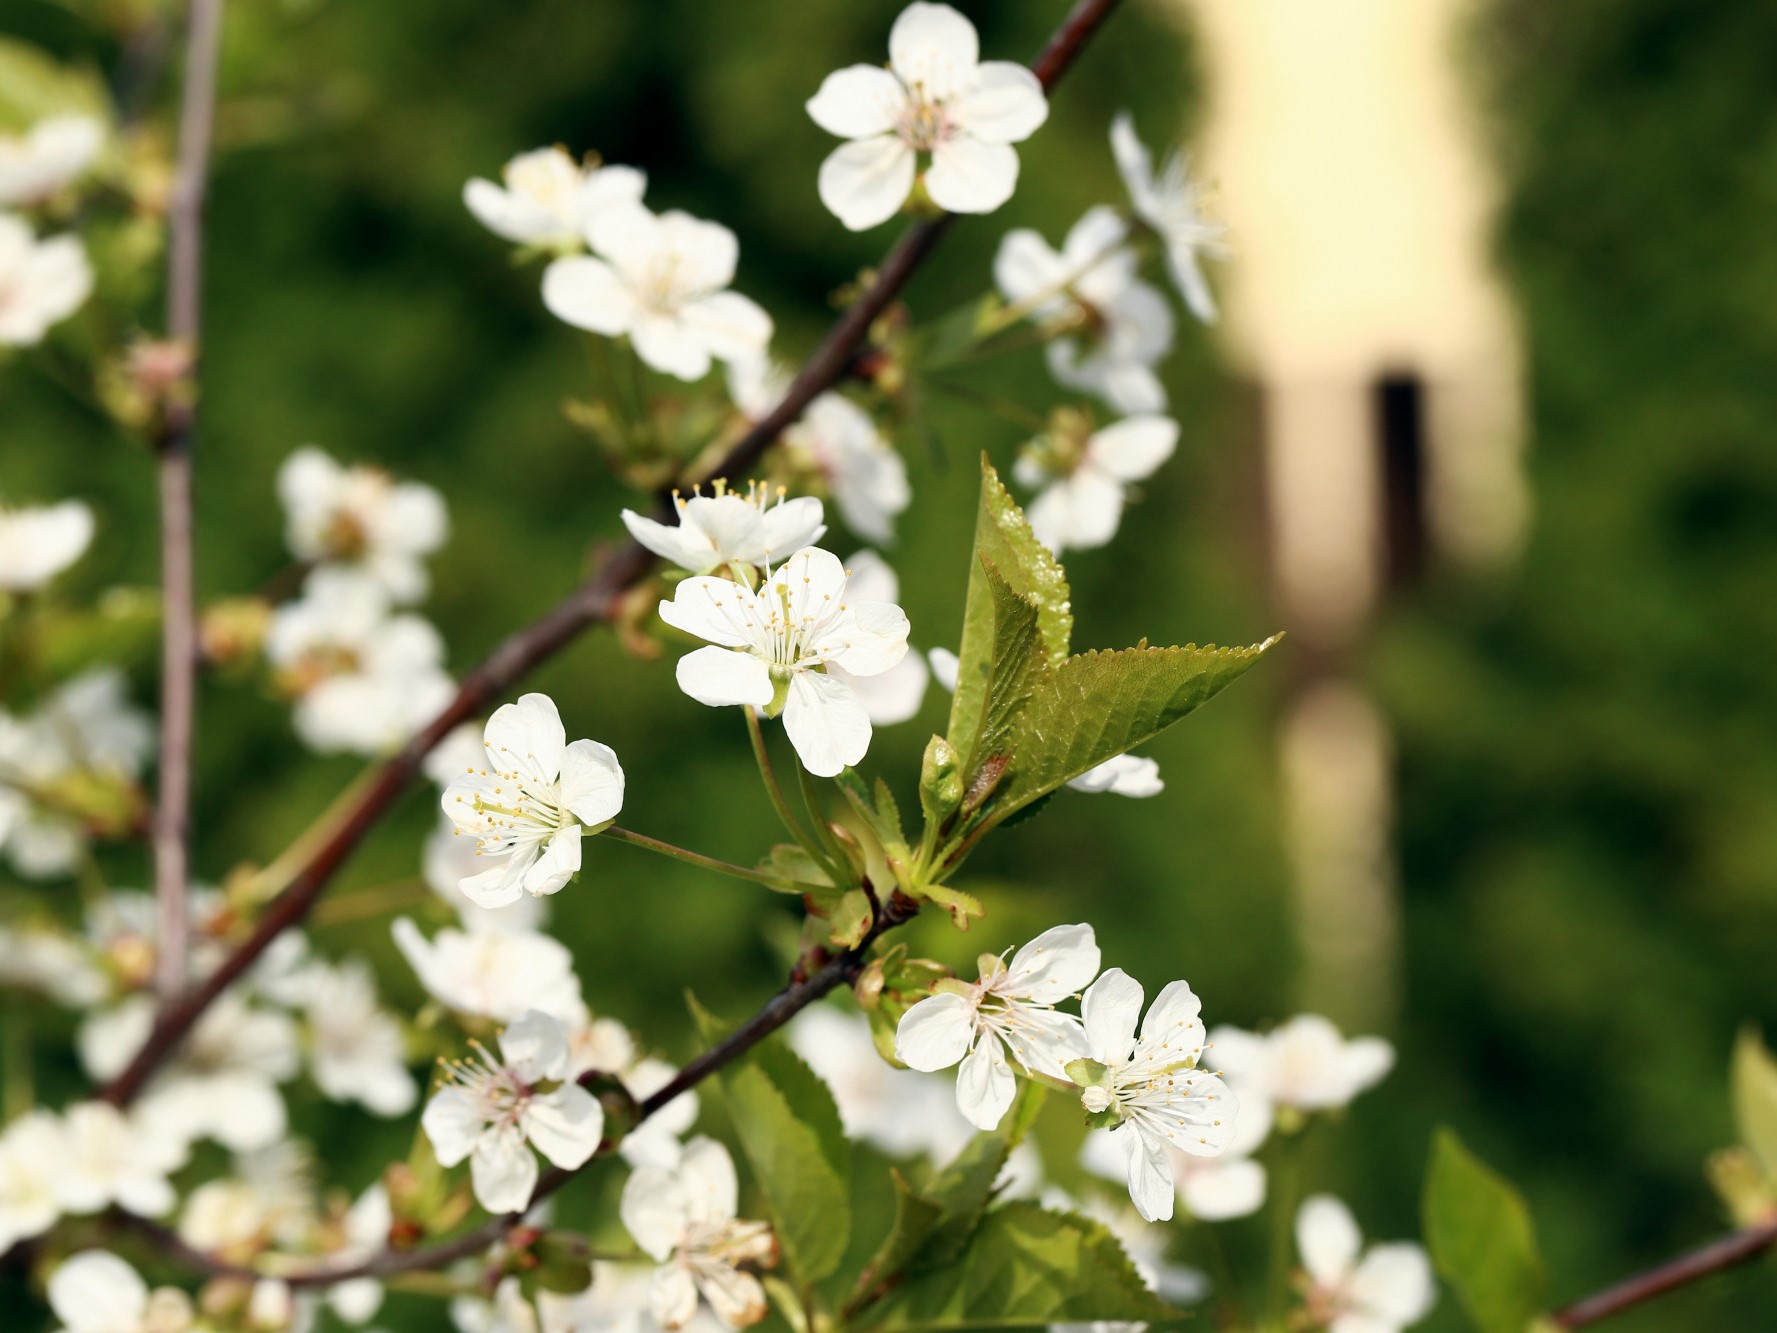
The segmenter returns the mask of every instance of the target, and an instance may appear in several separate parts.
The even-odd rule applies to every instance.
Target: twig
[[[190,773],[197,660],[193,560],[192,442],[196,419],[195,374],[201,319],[203,216],[214,114],[222,0],[191,0],[176,165],[169,208],[168,337],[192,358],[183,391],[168,396],[156,440],[160,491],[163,643],[158,791],[152,831],[158,920],[157,989],[165,999],[174,996],[186,982],[189,923],[187,903]]]
[[[1777,1222],[1733,1233],[1574,1303],[1556,1312],[1551,1320],[1558,1329],[1574,1329],[1594,1324],[1716,1273],[1744,1264],[1777,1247]]]
[[[217,996],[245,972],[279,934],[302,919],[338,867],[391,806],[421,766],[424,757],[459,723],[479,714],[521,676],[560,649],[588,625],[607,618],[622,596],[652,570],[656,558],[633,540],[609,557],[586,584],[531,626],[510,636],[465,677],[452,703],[375,774],[360,801],[260,917],[253,932],[209,975],[163,1003],[149,1036],[132,1061],[99,1095],[117,1105],[129,1103]],[[856,350],[954,220],[949,214],[911,226],[902,234],[862,296],[839,318],[799,372],[781,402],[748,430],[710,474],[730,477],[748,470],[814,399],[846,375]],[[1047,89],[1058,80],[1120,0],[1080,0],[1031,67]],[[672,518],[670,496],[661,496],[656,511],[666,521]]]
[[[552,1168],[542,1174],[527,1205],[520,1211],[490,1218],[462,1235],[429,1246],[407,1250],[390,1249],[350,1264],[294,1269],[268,1266],[264,1271],[230,1263],[191,1246],[166,1227],[135,1215],[122,1214],[127,1223],[152,1239],[168,1257],[206,1275],[250,1280],[277,1276],[293,1287],[323,1287],[358,1278],[382,1278],[405,1272],[436,1269],[489,1248],[586,1166],[574,1169]],[[740,1057],[784,1025],[797,1013],[843,984],[854,983],[876,938],[910,920],[920,910],[917,903],[897,893],[891,897],[860,944],[825,963],[818,971],[783,988],[748,1021],[687,1064],[672,1080],[636,1105],[636,1126]],[[607,1141],[591,1161],[607,1155],[617,1146]]]

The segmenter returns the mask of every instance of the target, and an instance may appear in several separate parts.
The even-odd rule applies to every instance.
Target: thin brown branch
[[[170,999],[185,985],[189,923],[187,904],[191,752],[194,727],[197,653],[194,582],[192,445],[196,419],[195,358],[200,334],[203,220],[214,114],[222,0],[191,0],[176,163],[169,210],[168,337],[192,358],[187,384],[167,402],[157,440],[161,526],[162,600],[162,670],[158,791],[152,830],[158,922],[157,990]]]
[[[437,1269],[490,1248],[585,1166],[571,1170],[555,1167],[542,1174],[527,1206],[518,1212],[491,1218],[463,1234],[426,1247],[404,1250],[389,1249],[354,1263],[298,1269],[271,1267],[263,1271],[230,1263],[189,1245],[168,1229],[145,1219],[125,1214],[127,1223],[152,1239],[169,1258],[206,1275],[246,1279],[276,1275],[294,1287],[322,1287],[361,1277],[383,1278],[398,1273]],[[917,915],[918,903],[896,893],[877,916],[860,944],[834,957],[805,978],[789,983],[750,1019],[690,1062],[667,1084],[636,1104],[634,1125],[639,1124],[752,1049],[806,1007],[842,985],[855,982],[876,939]],[[617,1145],[607,1140],[592,1160],[608,1155]]]
[[[1777,1247],[1777,1222],[1733,1233],[1569,1305],[1551,1316],[1556,1328],[1573,1329],[1591,1325],[1715,1274],[1748,1262]]]
[[[584,585],[533,625],[510,636],[465,677],[453,702],[381,768],[356,805],[262,914],[253,932],[209,975],[163,1003],[149,1037],[129,1066],[100,1092],[103,1098],[119,1105],[130,1102],[212,1002],[250,966],[280,933],[302,920],[343,861],[389,809],[419,769],[424,758],[456,725],[481,713],[523,675],[556,652],[588,626],[608,617],[623,595],[651,571],[656,558],[633,541],[617,549]],[[711,476],[735,476],[751,468],[815,398],[842,379],[877,318],[885,312],[949,227],[954,217],[946,215],[907,228],[856,303],[845,311],[800,370],[781,402],[738,441],[711,472]],[[1120,0],[1080,0],[1032,66],[1046,89],[1053,87]],[[658,512],[670,519],[670,502],[663,496]]]

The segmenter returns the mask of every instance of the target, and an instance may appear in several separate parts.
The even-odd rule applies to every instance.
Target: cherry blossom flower
[[[555,938],[532,931],[469,932],[445,927],[428,941],[409,918],[400,918],[391,925],[394,940],[430,996],[457,1013],[510,1023],[532,1008],[565,1020],[584,1010],[579,981],[574,973],[570,951]]]
[[[412,1107],[418,1095],[406,1061],[405,1040],[400,1023],[379,1005],[372,973],[362,959],[352,959],[335,966],[318,965],[310,969],[302,989],[310,1066],[316,1084],[330,1100],[357,1102],[379,1116],[400,1116]]]
[[[1170,1155],[1172,1149],[1196,1156],[1217,1156],[1232,1141],[1238,1108],[1234,1098],[1214,1074],[1196,1067],[1206,1041],[1197,997],[1183,980],[1165,986],[1142,1019],[1143,987],[1120,969],[1112,968],[1099,978],[1082,998],[1082,1018],[1090,1049],[1089,1072],[1076,1063],[1071,1072],[1082,1085],[1081,1103],[1091,1117],[1113,1120],[1112,1133],[1123,1140],[1130,1197],[1140,1215],[1149,1222],[1172,1218],[1175,1190]]]
[[[1166,407],[1166,394],[1153,368],[1174,346],[1174,314],[1159,290],[1137,276],[1137,258],[1125,244],[1128,226],[1112,209],[1100,207],[1089,210],[1071,229],[1059,254],[1033,230],[1021,229],[1007,233],[995,258],[995,280],[1006,299],[1052,328],[1058,336],[1046,351],[1051,372],[1062,385],[1097,395],[1120,412],[1156,412]]]
[[[1362,1092],[1378,1083],[1392,1068],[1395,1053],[1388,1041],[1374,1036],[1346,1040],[1327,1018],[1310,1013],[1292,1018],[1264,1036],[1222,1026],[1211,1033],[1211,1062],[1243,1096],[1261,1096],[1278,1107],[1304,1113],[1342,1108]]]
[[[439,822],[425,840],[422,856],[422,874],[433,893],[455,912],[463,928],[472,934],[490,931],[509,932],[536,932],[545,926],[549,913],[549,899],[523,894],[517,901],[498,908],[483,908],[462,894],[460,883],[484,870],[483,862],[477,857],[476,841],[459,834],[454,823],[440,811]],[[474,764],[486,763],[480,728],[476,727]],[[458,773],[468,765],[459,763]]]
[[[52,196],[83,174],[97,157],[105,142],[105,125],[94,116],[74,114],[46,117],[21,134],[0,134],[0,208],[16,208],[33,204]]]
[[[1154,415],[1133,416],[1089,434],[1087,421],[1069,414],[1058,420],[1057,427],[1024,448],[1014,466],[1014,477],[1023,486],[1042,489],[1027,510],[1033,534],[1054,552],[1102,547],[1116,534],[1130,485],[1148,477],[1173,454],[1180,430],[1173,419]]]
[[[1189,1215],[1203,1221],[1220,1221],[1251,1215],[1264,1204],[1268,1177],[1264,1165],[1251,1158],[1267,1137],[1272,1124],[1271,1107],[1261,1099],[1242,1096],[1233,1134],[1221,1155],[1214,1157],[1193,1156],[1172,1148],[1169,1152],[1177,1198]],[[1097,1176],[1121,1182],[1127,1177],[1126,1154],[1118,1135],[1107,1128],[1089,1131],[1078,1158],[1082,1167]]]
[[[448,537],[448,516],[442,497],[434,488],[417,482],[398,482],[381,469],[364,465],[343,466],[312,444],[296,450],[284,461],[277,479],[278,492],[287,515],[286,538],[292,553],[300,560],[339,564],[365,572],[396,604],[414,603],[425,596],[429,582],[422,559],[436,551]]]
[[[272,1245],[292,1247],[304,1244],[318,1226],[314,1156],[305,1143],[287,1140],[235,1156],[231,1174],[202,1182],[187,1198],[176,1228],[181,1238],[197,1249],[246,1261]]]
[[[502,169],[502,185],[478,177],[465,183],[464,204],[483,225],[501,237],[520,244],[573,250],[584,244],[588,225],[603,211],[614,206],[640,204],[646,187],[645,174],[631,167],[577,163],[561,146],[533,150],[515,156]]]
[[[365,1190],[347,1211],[343,1221],[344,1243],[329,1256],[333,1263],[343,1267],[368,1260],[387,1248],[395,1217],[385,1188],[379,1182]],[[374,1318],[382,1306],[384,1291],[382,1284],[375,1279],[366,1277],[336,1283],[327,1293],[327,1304],[341,1320],[352,1325],[362,1325]]]
[[[1112,122],[1111,139],[1114,156],[1137,217],[1161,239],[1170,275],[1191,313],[1205,324],[1215,322],[1218,309],[1200,263],[1200,256],[1227,259],[1228,252],[1223,240],[1226,227],[1203,216],[1200,190],[1190,178],[1188,162],[1180,152],[1171,154],[1156,173],[1149,150],[1138,139],[1130,115],[1124,111]]]
[[[1096,976],[1102,959],[1089,924],[1052,927],[1018,950],[1008,963],[992,955],[982,955],[978,982],[939,981],[937,992],[909,1007],[897,1027],[896,1057],[913,1069],[929,1072],[960,1064],[956,1087],[956,1103],[968,1122],[985,1131],[996,1128],[1014,1099],[1016,1084],[1007,1053],[1028,1073],[1066,1081],[1066,1066],[1086,1053],[1086,1035],[1079,1017],[1055,1011],[1055,1005],[1077,993]]]
[[[84,503],[70,500],[47,506],[10,508],[0,507],[0,591],[29,592],[40,588],[80,558],[91,542],[94,529],[93,513]]]
[[[849,230],[863,230],[885,222],[900,209],[914,187],[919,154],[929,154],[931,164],[923,176],[926,193],[938,207],[958,213],[990,213],[1012,196],[1020,164],[1012,145],[1030,137],[1047,119],[1048,105],[1041,84],[1026,67],[1007,61],[980,62],[978,35],[972,23],[949,5],[915,2],[902,11],[890,32],[890,66],[854,65],[829,75],[806,107],[821,129],[848,140],[824,160],[817,180],[821,200]]]
[[[1322,1194],[1305,1199],[1296,1218],[1296,1243],[1311,1284],[1306,1294],[1307,1318],[1330,1333],[1395,1333],[1424,1319],[1435,1303],[1436,1291],[1428,1256],[1420,1246],[1410,1243],[1381,1244],[1363,1252],[1361,1234],[1348,1208],[1336,1198]]]
[[[92,1214],[114,1205],[144,1216],[159,1217],[171,1210],[176,1197],[167,1177],[186,1162],[187,1143],[163,1131],[145,1112],[132,1117],[105,1102],[83,1102],[70,1107],[63,1118],[61,1137],[62,1152],[56,1186],[61,1209],[72,1214]]]
[[[692,574],[709,574],[730,566],[769,567],[775,555],[796,551],[817,541],[826,530],[821,501],[812,497],[785,498],[785,490],[751,483],[744,495],[718,480],[711,495],[696,493],[689,498],[673,493],[678,524],[669,526],[625,508],[621,517],[633,537],[649,550]]]
[[[926,660],[917,652],[909,652],[889,670],[873,676],[857,676],[836,665],[829,665],[828,673],[850,686],[874,726],[894,725],[912,718],[921,707],[930,676]],[[876,552],[865,550],[854,554],[846,563],[849,576],[848,595],[860,601],[899,604],[899,581],[894,571]]]
[[[441,1164],[448,1167],[470,1158],[473,1191],[481,1206],[493,1214],[518,1212],[528,1204],[539,1173],[532,1146],[557,1165],[571,1170],[584,1164],[596,1150],[603,1134],[603,1111],[595,1097],[568,1078],[568,1045],[561,1023],[548,1015],[532,1009],[502,1033],[498,1061],[478,1046],[478,1061],[450,1065],[447,1083],[428,1103],[421,1122]]]
[[[620,1207],[621,1221],[643,1251],[659,1262],[650,1291],[651,1312],[662,1329],[675,1330],[686,1326],[697,1312],[700,1293],[719,1320],[733,1330],[762,1321],[769,1307],[759,1278],[739,1267],[742,1263],[770,1267],[777,1259],[777,1240],[766,1223],[738,1219],[738,1183],[728,1150],[712,1139],[700,1138],[688,1143],[675,1169],[645,1166],[633,1172],[623,1191]]]
[[[973,1127],[959,1113],[953,1092],[940,1078],[891,1065],[877,1050],[864,1016],[817,1005],[804,1010],[787,1028],[788,1041],[833,1093],[847,1138],[864,1139],[892,1157],[924,1156],[937,1163],[953,1157],[973,1135]]]
[[[695,1090],[686,1090],[628,1132],[619,1145],[619,1152],[632,1167],[674,1168],[683,1156],[684,1146],[680,1140],[694,1126],[701,1108]],[[670,1084],[680,1072],[676,1066],[654,1057],[644,1057],[620,1075],[624,1088],[640,1103]]]
[[[53,928],[26,927],[18,930],[0,925],[0,986],[36,991],[69,1008],[84,1009],[102,1001],[110,992],[110,982],[87,948]],[[4,812],[0,812],[0,843],[4,843],[6,833]]]
[[[831,494],[847,527],[870,542],[885,543],[893,540],[895,519],[912,501],[904,459],[883,436],[868,412],[841,394],[830,392],[818,395],[780,436],[780,451],[795,475],[817,480]],[[749,421],[758,422],[778,406],[790,384],[788,373],[764,355],[731,364],[727,378],[732,399]]]
[[[87,300],[93,286],[93,272],[81,240],[70,234],[39,240],[24,219],[0,212],[0,346],[28,346],[40,342],[51,327],[71,315]]]
[[[459,831],[475,838],[477,853],[489,863],[486,869],[461,881],[462,892],[481,907],[500,907],[527,894],[541,896],[556,893],[581,870],[581,838],[610,824],[622,808],[625,775],[612,749],[585,738],[568,744],[557,707],[547,695],[529,693],[493,712],[484,734],[487,768],[469,770],[455,778],[441,796],[442,808]]]
[[[135,1269],[122,1259],[106,1251],[87,1250],[61,1262],[49,1279],[47,1295],[52,1309],[64,1327],[59,1333],[186,1333],[197,1328],[189,1298],[176,1288],[150,1289]]]
[[[1157,762],[1150,758],[1120,754],[1094,767],[1065,784],[1072,789],[1089,793],[1107,792],[1133,798],[1143,798],[1158,795],[1164,788]]]
[[[714,358],[729,361],[759,354],[771,340],[772,320],[754,301],[728,289],[735,272],[739,244],[730,229],[674,210],[658,215],[636,204],[600,211],[588,226],[587,237],[597,257],[577,256],[554,260],[543,275],[543,301],[550,311],[569,324],[608,336],[628,335],[639,358],[655,369],[688,381],[702,378]]]
[[[876,676],[893,668],[907,652],[908,619],[897,605],[848,598],[848,574],[835,556],[817,548],[805,548],[790,556],[758,591],[714,577],[688,578],[677,585],[672,599],[659,604],[663,621],[711,643],[679,659],[677,683],[693,699],[710,706],[747,705],[782,714],[787,733],[804,767],[815,776],[831,777],[864,758],[872,735],[870,717],[849,684],[824,670],[834,664],[855,676]]]
[[[60,1124],[51,1112],[31,1109],[9,1124],[0,1135],[0,1254],[19,1241],[42,1235],[61,1215],[59,1180],[64,1164],[64,1149]]]

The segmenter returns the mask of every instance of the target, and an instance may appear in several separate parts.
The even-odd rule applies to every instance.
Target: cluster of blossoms
[[[93,166],[106,145],[106,128],[97,118],[85,115],[51,115],[18,134],[0,133],[0,346],[26,347],[41,342],[51,328],[79,310],[93,290],[93,271],[82,242],[76,234],[41,236],[27,214],[57,203]]]

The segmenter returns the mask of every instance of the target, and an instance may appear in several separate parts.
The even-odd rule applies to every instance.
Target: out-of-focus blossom
[[[1250,1092],[1280,1107],[1303,1113],[1341,1108],[1382,1079],[1394,1065],[1394,1049],[1386,1040],[1376,1037],[1344,1038],[1330,1020],[1312,1013],[1292,1018],[1263,1036],[1224,1025],[1211,1033],[1207,1063],[1221,1072],[1244,1099]]]
[[[105,143],[105,126],[95,116],[68,114],[43,118],[21,134],[0,133],[0,208],[17,208],[31,205],[57,193],[83,175],[98,156]]]
[[[40,240],[22,218],[0,212],[0,346],[28,346],[40,342],[51,327],[71,315],[85,302],[92,289],[94,275],[83,244],[76,236],[64,235]]]
[[[60,1122],[50,1113],[41,1109],[28,1111],[8,1125],[0,1136],[0,1253],[10,1249],[16,1242],[40,1235],[56,1222],[62,1211],[59,1185],[65,1159]]]
[[[62,1156],[58,1164],[56,1189],[63,1211],[76,1214],[92,1214],[114,1205],[143,1216],[158,1217],[170,1211],[176,1197],[167,1177],[186,1162],[187,1144],[171,1135],[144,1113],[129,1115],[104,1102],[83,1102],[70,1107],[63,1117],[60,1138]]]
[[[640,204],[647,182],[643,172],[630,167],[578,163],[562,147],[549,147],[518,154],[502,168],[502,184],[476,177],[465,184],[463,201],[473,215],[492,232],[517,244],[573,249],[584,244],[588,225],[603,211],[614,206]]]
[[[1361,1234],[1348,1208],[1336,1198],[1322,1194],[1305,1199],[1296,1217],[1296,1243],[1310,1282],[1306,1295],[1307,1315],[1314,1327],[1327,1329],[1329,1333],[1395,1333],[1425,1318],[1436,1301],[1436,1290],[1428,1257],[1420,1246],[1410,1243],[1381,1244],[1363,1250]]]
[[[624,509],[621,517],[633,537],[647,549],[692,574],[709,574],[730,566],[770,567],[778,557],[814,543],[826,530],[821,502],[811,496],[787,500],[783,490],[750,484],[744,495],[717,481],[712,495],[673,496],[679,522],[671,526]]]
[[[1200,190],[1190,177],[1188,162],[1181,152],[1170,153],[1156,173],[1151,155],[1136,135],[1131,116],[1126,111],[1115,118],[1110,132],[1113,152],[1136,216],[1161,239],[1169,272],[1185,304],[1199,321],[1213,323],[1218,311],[1200,261],[1202,257],[1226,259],[1225,226],[1204,216]]]
[[[835,663],[828,666],[828,674],[849,685],[875,726],[893,725],[910,719],[919,711],[931,675],[923,655],[908,651],[891,669],[873,676],[856,676]],[[876,552],[865,550],[854,554],[846,563],[849,578],[847,594],[859,601],[898,604],[900,599],[899,581],[893,569]]]
[[[411,920],[401,917],[392,925],[393,938],[428,993],[447,1008],[464,1014],[508,1023],[534,1008],[567,1021],[584,1009],[579,981],[574,973],[571,953],[557,939],[534,932],[514,931],[470,933],[453,928],[441,929],[428,941]]]
[[[188,1333],[198,1333],[189,1297],[175,1287],[150,1290],[137,1271],[122,1259],[106,1251],[88,1249],[62,1262],[50,1277],[47,1292],[51,1308],[64,1327],[60,1333]]]
[[[48,506],[0,507],[0,591],[27,592],[36,590],[77,561],[90,544],[95,527],[91,509],[80,501],[68,500]]]
[[[938,1163],[952,1158],[975,1132],[959,1112],[953,1089],[938,1077],[892,1066],[877,1050],[863,1015],[843,1014],[828,1006],[811,1006],[796,1017],[787,1029],[789,1042],[833,1093],[847,1138],[863,1138],[893,1157],[925,1156]]]
[[[1157,796],[1164,788],[1157,762],[1150,758],[1119,754],[1067,782],[1068,788],[1089,793],[1111,793],[1134,798]]]
[[[399,482],[377,467],[341,464],[316,446],[303,446],[288,457],[278,473],[278,491],[287,515],[286,538],[292,553],[300,560],[336,564],[363,571],[397,604],[413,603],[425,596],[429,582],[423,560],[441,546],[448,536],[448,516],[443,500],[435,488],[416,482]]]
[[[1086,435],[1083,422],[1065,422],[1025,447],[1014,464],[1014,477],[1021,485],[1041,490],[1027,511],[1033,534],[1053,551],[1102,547],[1116,534],[1131,485],[1149,477],[1174,453],[1180,428],[1172,418],[1138,414]]]

